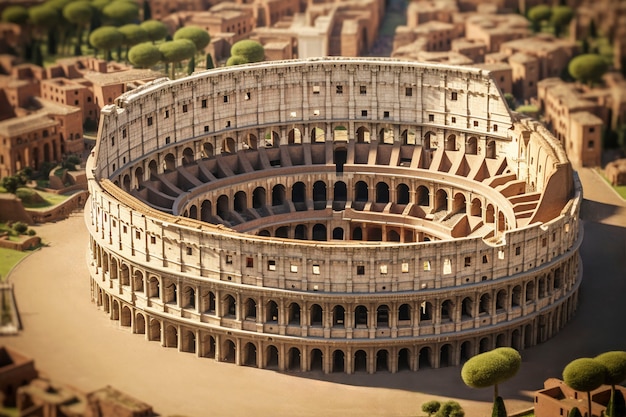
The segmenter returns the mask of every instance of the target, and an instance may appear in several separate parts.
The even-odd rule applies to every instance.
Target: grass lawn
[[[8,274],[11,269],[22,259],[27,256],[31,252],[25,251],[23,252],[4,248],[0,248],[0,280],[5,281]]]
[[[596,171],[607,183],[608,184],[620,195],[622,199],[626,200],[626,185],[620,186],[613,186],[608,180],[601,169],[596,169]]]
[[[44,209],[53,206],[62,202],[68,199],[68,196],[45,192],[37,190],[36,192],[45,200],[39,203],[27,203],[23,201],[24,208],[35,209]]]

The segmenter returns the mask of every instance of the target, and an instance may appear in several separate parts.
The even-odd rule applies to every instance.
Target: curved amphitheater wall
[[[546,340],[561,328],[575,312],[582,271],[578,250],[582,236],[578,219],[581,191],[559,143],[538,123],[511,115],[488,71],[383,60],[341,58],[268,63],[202,72],[176,82],[162,79],[125,94],[103,109],[97,145],[88,163],[90,198],[85,218],[90,232],[92,299],[124,327],[162,345],[222,361],[283,370],[338,372],[371,372],[455,365],[480,352],[505,344],[521,349]]]

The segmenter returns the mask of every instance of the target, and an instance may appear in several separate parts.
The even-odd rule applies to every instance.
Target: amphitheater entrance
[[[279,359],[278,355],[278,351],[276,347],[272,345],[271,345],[267,348],[266,355],[266,362],[265,367],[268,369],[278,369],[278,363]]]
[[[354,372],[367,372],[367,356],[366,352],[362,350],[359,350],[355,352],[354,359]]]
[[[408,349],[404,348],[398,352],[398,358],[397,370],[400,371],[407,370],[411,370],[410,359],[410,353]]]
[[[310,360],[310,370],[317,370],[322,371],[323,369],[323,355],[320,349],[314,349],[311,351]]]
[[[341,373],[345,371],[345,357],[344,352],[340,350],[337,350],[333,352],[332,372],[335,373]]]
[[[288,370],[293,371],[299,371],[301,368],[301,357],[300,350],[296,348],[290,348],[288,352],[288,361],[287,366]]]
[[[420,349],[418,356],[418,361],[419,369],[427,369],[432,367],[431,360],[431,349],[428,347],[424,347]]]
[[[343,173],[345,163],[347,162],[347,149],[344,147],[339,148],[335,149],[334,154],[334,163],[336,166],[336,173],[340,174]]]
[[[384,371],[389,371],[388,360],[389,360],[389,356],[387,350],[381,350],[377,352],[376,357],[376,370],[377,372]]]

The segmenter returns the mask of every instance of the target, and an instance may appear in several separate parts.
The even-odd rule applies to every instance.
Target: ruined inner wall
[[[86,214],[91,236],[92,298],[122,324],[154,341],[217,359],[244,363],[253,343],[257,367],[270,366],[263,352],[279,350],[277,365],[281,370],[290,367],[283,349],[298,349],[300,370],[312,369],[319,349],[326,355],[320,367],[325,371],[336,370],[331,346],[341,346],[344,370],[353,373],[358,348],[371,358],[381,341],[391,347],[389,369],[394,372],[402,359],[413,371],[420,366],[418,358],[423,352],[434,367],[442,365],[436,352],[445,351],[451,364],[495,345],[509,344],[519,348],[541,342],[558,330],[574,313],[581,274],[578,255],[580,187],[575,185],[569,163],[551,135],[530,121],[514,121],[490,75],[480,70],[370,59],[320,59],[262,64],[204,72],[179,81],[161,80],[119,97],[115,105],[103,108],[98,144],[89,162],[91,202]],[[269,205],[270,216],[239,224],[224,220],[216,208],[201,209],[244,190],[250,200],[253,188],[284,183],[290,188],[298,176],[311,186],[317,175],[326,175],[329,186],[342,180],[350,184],[346,198],[365,225],[399,217],[412,219],[420,230],[411,241],[356,241],[351,238],[315,242],[239,233],[249,227],[253,234],[282,214]],[[360,207],[353,187],[358,177],[372,189],[377,183],[402,178],[411,191],[423,186],[429,198],[417,214],[376,212],[374,197]],[[458,213],[476,228],[460,234],[445,221]],[[347,149],[345,171],[338,173],[332,156],[338,146]],[[337,215],[327,207],[317,212],[317,222]],[[236,169],[255,158],[261,161],[251,169]],[[420,205],[414,192],[402,206]],[[293,218],[315,210],[283,214]],[[452,198],[468,203],[457,207]],[[181,189],[183,181],[195,184]],[[400,204],[394,196],[388,204]]]

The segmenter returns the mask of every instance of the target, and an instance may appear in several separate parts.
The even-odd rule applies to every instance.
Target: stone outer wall
[[[563,151],[546,130],[532,122],[513,120],[487,71],[369,59],[321,59],[255,65],[200,73],[179,81],[161,80],[120,97],[115,105],[103,108],[97,145],[87,165],[91,198],[84,213],[90,234],[92,299],[123,326],[165,346],[222,361],[267,368],[330,372],[387,371],[456,365],[476,354],[504,344],[520,349],[545,341],[559,330],[575,312],[582,271],[578,250],[582,237],[578,216],[582,193]],[[225,220],[228,212],[207,209],[208,220],[198,213],[203,201],[215,204],[222,195],[230,198],[247,181],[249,191],[263,183],[268,190],[292,175],[311,185],[322,171],[329,187],[344,176],[370,175],[385,179],[405,176],[413,189],[422,184],[432,197],[410,228],[418,238],[410,241],[304,241],[239,233],[248,226]],[[451,201],[456,189],[479,201],[483,209],[464,215],[487,230],[459,236],[444,221],[466,207],[432,201],[442,189]],[[222,168],[220,177],[170,198],[164,187],[177,190],[184,167],[214,163]],[[486,180],[468,178],[446,161],[503,167]],[[230,160],[255,155],[280,155],[278,165],[260,163],[255,169],[233,173]],[[354,210],[368,223],[391,218],[391,213],[368,211],[374,200]],[[369,158],[359,164],[360,127],[372,131]],[[399,158],[378,159],[378,155],[405,147],[413,154],[409,167],[401,166]],[[349,162],[341,175],[337,174],[332,151],[346,146]],[[304,161],[292,167],[284,166],[286,152],[300,152]],[[415,143],[408,143],[403,131],[415,131]],[[335,214],[326,208],[317,212],[320,220]],[[348,191],[348,203],[357,206],[353,191]],[[286,216],[311,216],[312,209]],[[266,222],[290,223],[273,215]],[[412,191],[407,205],[419,205]],[[338,139],[337,126],[346,127],[342,139]],[[314,128],[326,133],[322,144]],[[264,219],[252,231],[262,230]]]

